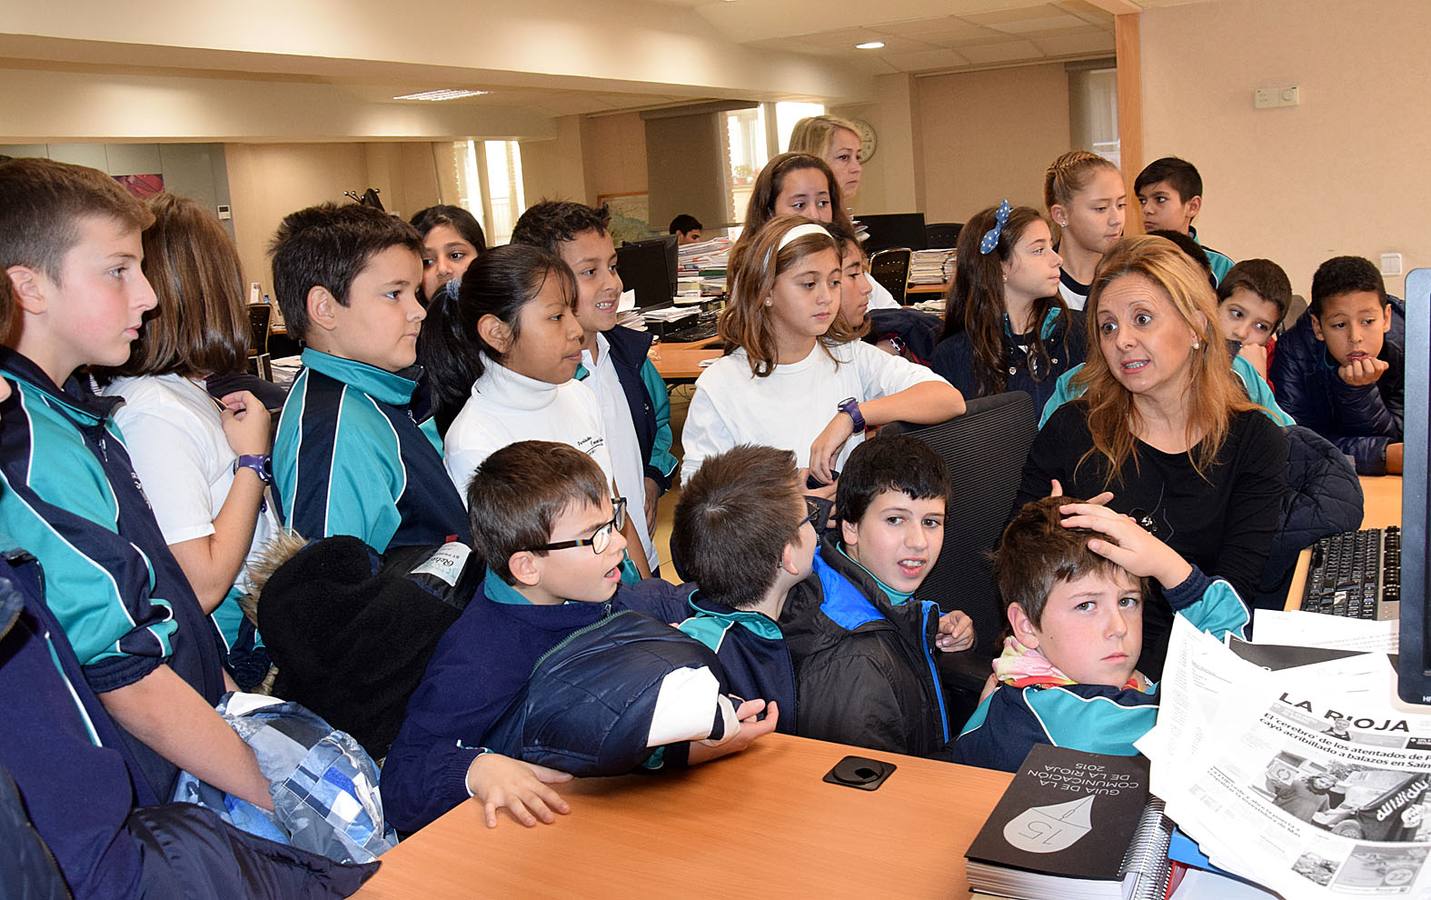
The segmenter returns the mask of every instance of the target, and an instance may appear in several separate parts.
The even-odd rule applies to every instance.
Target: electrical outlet
[[[1298,85],[1290,85],[1281,87],[1270,87],[1258,88],[1254,90],[1254,108],[1261,109],[1298,106],[1300,102],[1300,90]]]
[[[1403,259],[1400,253],[1391,252],[1381,254],[1380,259],[1380,273],[1384,276],[1400,276],[1403,272]]]

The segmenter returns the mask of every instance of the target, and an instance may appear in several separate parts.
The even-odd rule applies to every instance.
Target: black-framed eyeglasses
[[[624,526],[626,518],[627,500],[621,496],[612,500],[614,513],[613,518],[596,529],[590,538],[581,538],[551,543],[526,549],[533,552],[550,551],[587,546],[591,547],[594,554],[599,555],[605,552],[609,546],[613,532],[621,530]]]
[[[829,513],[828,502],[805,495],[804,500],[807,513],[800,521],[796,528],[797,533],[808,522],[819,534],[822,524],[828,519]]]

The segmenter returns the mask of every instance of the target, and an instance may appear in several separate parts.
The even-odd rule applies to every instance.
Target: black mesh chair
[[[937,602],[945,611],[960,609],[972,618],[976,635],[975,647],[965,652],[938,655],[939,668],[945,684],[953,727],[960,728],[977,704],[979,691],[990,673],[990,661],[1001,652],[1000,637],[1006,623],[994,581],[990,556],[1012,511],[1027,454],[1037,432],[1037,416],[1031,396],[1023,392],[1010,392],[970,400],[964,415],[937,425],[920,427],[896,422],[881,430],[908,434],[930,445],[944,459],[952,486],[942,552],[917,594],[920,598]]]
[[[903,306],[906,302],[906,288],[912,253],[909,248],[891,248],[874,253],[870,263],[870,276],[889,291],[897,303]]]
[[[249,356],[249,368],[252,373],[268,381],[272,381],[271,361],[268,348],[272,310],[271,305],[264,303],[255,303],[248,306],[249,325],[251,330]]]
[[[956,247],[958,238],[964,223],[927,223],[925,227],[928,248],[951,249]]]

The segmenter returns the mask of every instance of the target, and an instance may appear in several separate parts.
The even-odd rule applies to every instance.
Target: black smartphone
[[[812,490],[817,490],[826,486],[827,483],[819,480],[812,474],[807,474],[806,485],[807,489]],[[839,470],[832,470],[832,483],[838,479],[840,474]]]

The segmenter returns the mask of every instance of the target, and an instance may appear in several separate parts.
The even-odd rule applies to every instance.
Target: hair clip
[[[995,225],[982,236],[979,247],[980,255],[988,255],[996,248],[1003,228],[1011,213],[1011,206],[1008,200],[1004,199],[995,212]]]

